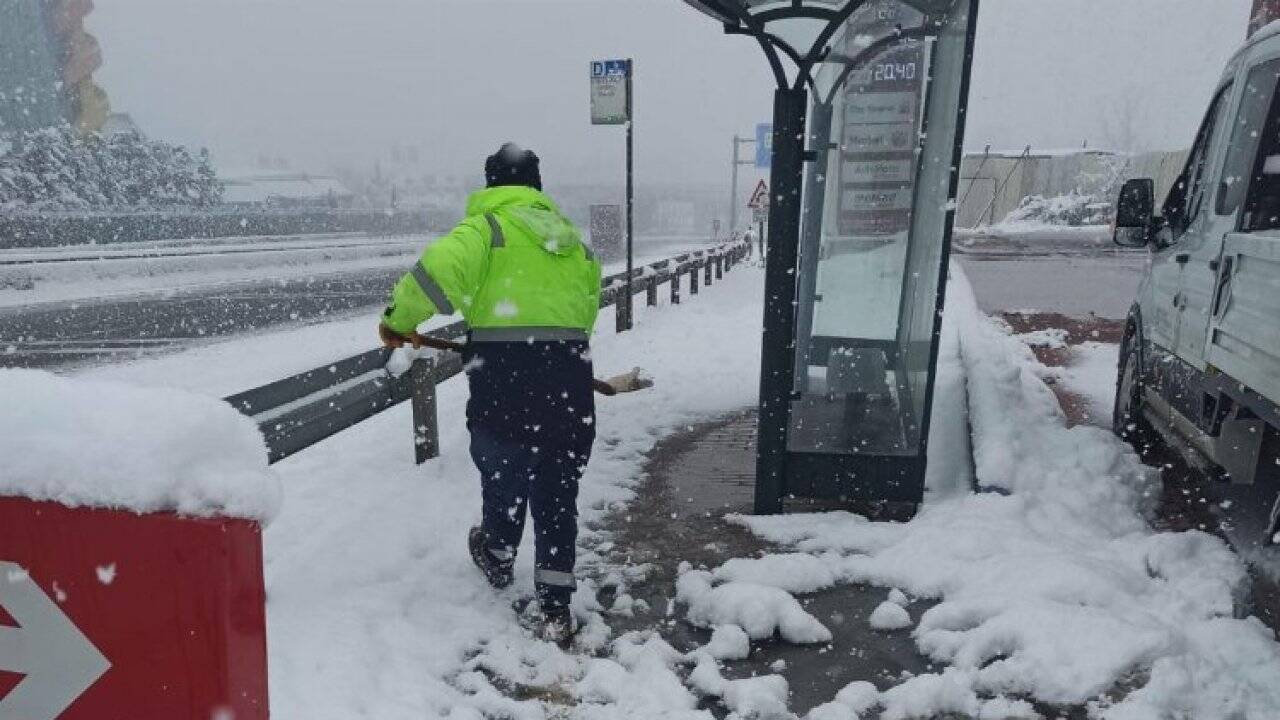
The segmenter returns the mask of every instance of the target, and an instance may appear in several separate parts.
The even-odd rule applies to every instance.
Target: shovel
[[[629,372],[605,380],[593,379],[592,384],[594,390],[602,395],[611,397],[621,393],[630,393],[652,387],[653,381],[644,375],[638,367]],[[462,353],[466,348],[466,343],[418,334],[413,340],[413,345],[441,350],[447,350]]]

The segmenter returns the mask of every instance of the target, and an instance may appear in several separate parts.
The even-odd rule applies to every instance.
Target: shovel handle
[[[447,350],[462,353],[466,348],[466,344],[457,341],[422,335],[415,335],[417,341],[415,345],[442,350]],[[601,380],[593,378],[592,383],[593,389],[600,394],[609,397],[617,395],[617,390],[611,385]]]

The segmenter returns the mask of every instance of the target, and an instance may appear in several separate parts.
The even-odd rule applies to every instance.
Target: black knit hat
[[[485,170],[487,187],[508,186],[527,186],[541,191],[542,187],[538,157],[534,152],[524,149],[513,143],[505,143],[498,152],[486,159]]]

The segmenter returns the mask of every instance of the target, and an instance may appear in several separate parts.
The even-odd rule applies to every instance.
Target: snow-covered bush
[[[1109,222],[1111,204],[1094,196],[1073,191],[1067,194],[1049,198],[1039,195],[1026,196],[1020,203],[1005,219],[1002,224],[1031,224],[1065,226],[1101,225]]]
[[[186,148],[128,134],[107,138],[94,134],[82,136],[65,126],[12,134],[6,138],[0,160],[0,210],[106,210],[188,206],[207,206],[220,202],[222,191],[206,149],[194,155]]]

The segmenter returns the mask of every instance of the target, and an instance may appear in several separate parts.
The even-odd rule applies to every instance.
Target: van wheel
[[[1143,413],[1143,393],[1145,386],[1145,378],[1141,362],[1141,340],[1137,333],[1129,336],[1125,346],[1126,350],[1118,369],[1117,392],[1113,416],[1112,430],[1115,434],[1130,443],[1143,457],[1150,452],[1154,438],[1153,428]]]

